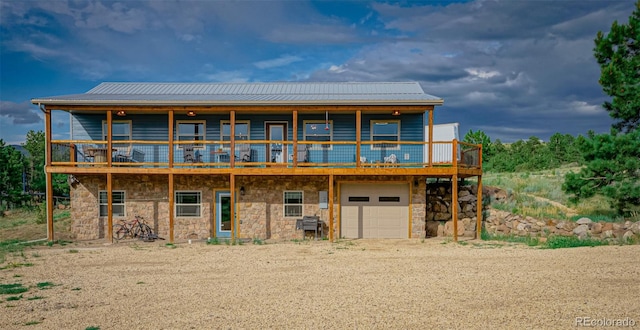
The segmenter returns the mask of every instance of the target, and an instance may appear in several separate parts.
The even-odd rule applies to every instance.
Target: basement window
[[[379,202],[400,202],[400,197],[398,197],[392,196],[394,197],[388,196],[380,196],[379,198]]]
[[[297,217],[302,216],[303,206],[303,191],[284,191],[284,217]]]
[[[201,217],[201,191],[175,191],[175,213],[176,217]]]
[[[123,217],[126,216],[125,197],[125,191],[112,191],[112,208],[113,216]],[[102,217],[108,216],[108,198],[107,191],[99,191],[99,216]]]

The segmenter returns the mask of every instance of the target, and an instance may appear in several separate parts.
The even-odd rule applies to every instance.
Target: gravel
[[[85,329],[92,326],[107,329],[232,329],[258,328],[279,329],[375,329],[458,328],[462,329],[573,328],[578,317],[600,320],[632,320],[640,328],[640,266],[638,262],[640,246],[614,246],[550,250],[505,243],[470,241],[463,245],[437,239],[422,240],[344,240],[333,244],[326,241],[273,242],[263,245],[207,245],[203,242],[179,243],[172,247],[162,242],[134,242],[111,244],[88,242],[28,250],[8,261],[34,264],[0,270],[0,284],[20,283],[30,288],[20,300],[7,301],[8,295],[0,295],[0,329],[52,329]],[[49,281],[55,285],[42,290],[36,284]]]

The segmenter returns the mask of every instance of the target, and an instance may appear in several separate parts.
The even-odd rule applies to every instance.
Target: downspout
[[[46,170],[47,164],[46,160],[49,159],[48,155],[51,151],[47,147],[46,149],[47,144],[46,137],[48,137],[48,128],[45,122],[45,163],[43,166],[43,170],[46,176]],[[49,194],[49,185],[45,183],[45,198],[46,196],[50,195]],[[46,114],[46,111],[41,103],[38,103],[38,107],[42,112],[42,113]],[[47,225],[47,239],[50,237],[49,226]],[[47,203],[51,203],[54,201],[48,201],[44,198]],[[52,214],[52,219],[50,219],[53,223],[53,216]],[[48,212],[46,212],[48,218],[49,215]],[[49,219],[47,219],[48,223]]]

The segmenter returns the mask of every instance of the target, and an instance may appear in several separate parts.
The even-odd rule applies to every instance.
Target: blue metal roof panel
[[[315,82],[308,83],[292,82],[258,83],[117,83],[102,83],[85,93],[34,99],[31,103],[56,104],[134,104],[138,105],[149,104],[184,105],[199,104],[214,105],[218,104],[233,105],[265,103],[265,105],[280,104],[320,104],[324,103],[339,104],[365,104],[369,103],[380,104],[442,104],[442,99],[425,93],[417,82]]]

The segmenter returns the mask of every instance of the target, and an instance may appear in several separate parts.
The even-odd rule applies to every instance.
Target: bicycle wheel
[[[121,240],[122,239],[127,235],[128,231],[123,225],[119,224],[115,224],[114,226],[113,224],[113,238],[117,240]]]
[[[139,227],[140,231],[139,238],[143,240],[153,240],[153,234],[152,230],[149,226],[145,224],[141,224]]]

